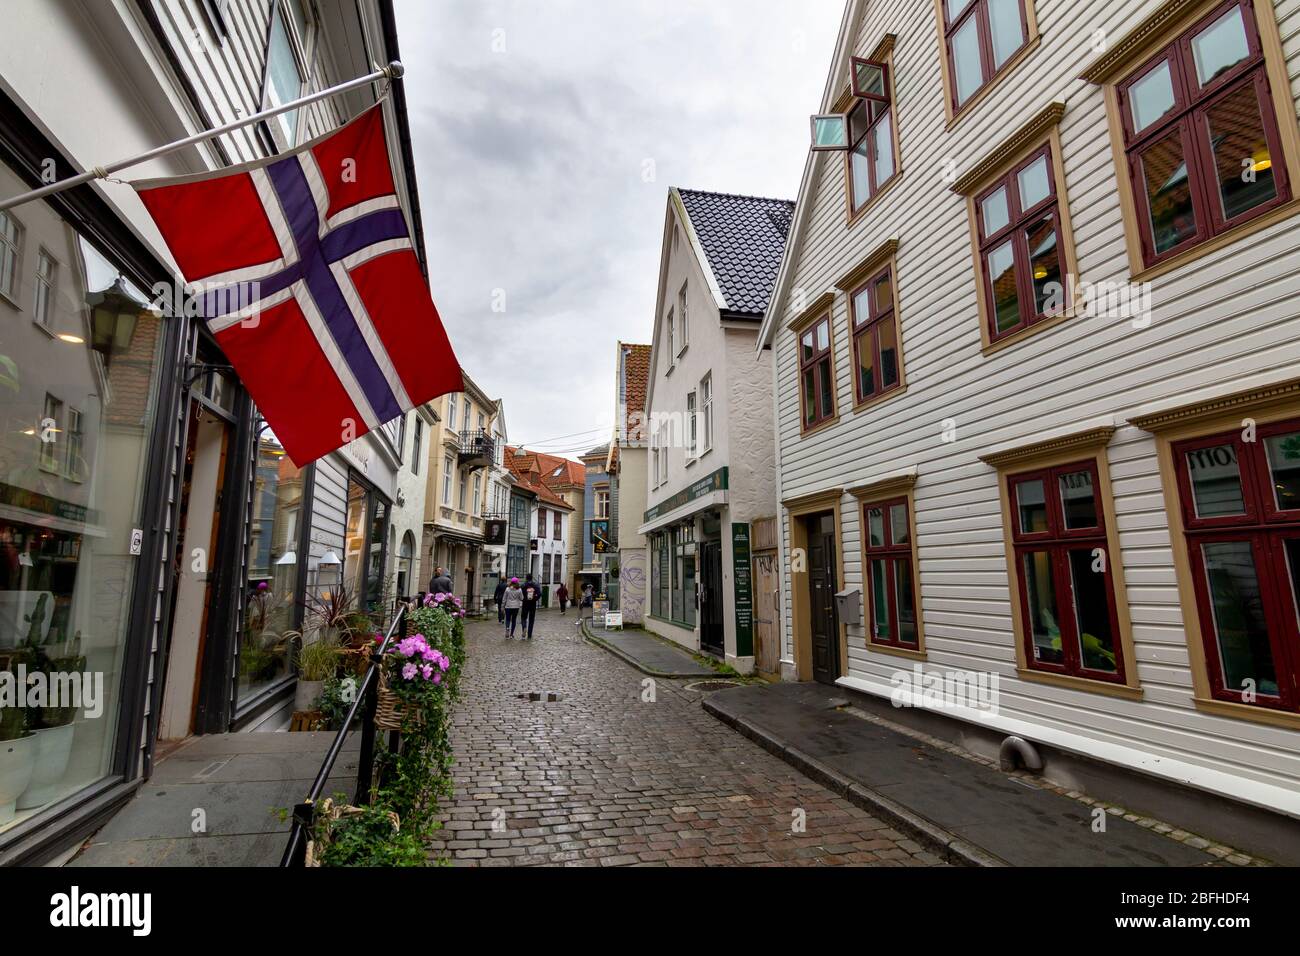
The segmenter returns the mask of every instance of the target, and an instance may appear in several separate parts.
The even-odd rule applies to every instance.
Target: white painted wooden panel
[[[1097,28],[1117,40],[1159,5],[1155,0],[1036,0],[1042,44],[958,124],[947,131],[938,66],[940,43],[932,3],[915,0],[872,0],[856,33],[853,52],[863,56],[887,33],[895,33],[896,105],[903,174],[861,222],[845,227],[843,160],[826,153],[813,170],[800,246],[792,252],[788,293],[778,312],[774,346],[780,497],[784,499],[917,466],[917,542],[927,643],[931,667],[993,669],[1002,675],[1003,711],[1102,744],[1122,744],[1271,785],[1300,785],[1300,734],[1196,711],[1164,502],[1152,438],[1129,425],[1119,428],[1108,451],[1142,702],[1017,681],[997,478],[977,457],[995,446],[1031,442],[1051,431],[1083,426],[1103,416],[1121,421],[1141,405],[1187,401],[1295,372],[1300,365],[1300,226],[1285,221],[1154,281],[1152,324],[1136,330],[1128,320],[1074,319],[988,357],[981,354],[966,206],[940,174],[950,158],[959,176],[1046,104],[1058,99],[1068,106],[1061,124],[1065,184],[1082,280],[1128,281],[1128,263],[1102,91],[1076,77],[1096,56],[1089,43]],[[840,293],[833,308],[840,423],[806,438],[800,437],[795,342],[783,325],[794,313],[794,290],[814,298],[885,239],[899,240],[897,280],[908,392],[856,415],[852,410],[847,301]],[[901,661],[867,651],[861,621],[849,625],[850,676],[887,682]],[[1300,99],[1300,0],[1276,0],[1293,95]],[[857,501],[843,500],[844,585],[862,587]],[[956,420],[957,441],[940,441],[943,420]],[[783,656],[792,659],[792,635],[787,618]]]

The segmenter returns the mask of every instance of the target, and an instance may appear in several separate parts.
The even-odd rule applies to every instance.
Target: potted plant
[[[36,758],[36,736],[27,730],[25,709],[14,706],[0,708],[0,825],[10,822],[15,814],[17,799],[27,788],[31,780]]]
[[[313,709],[324,688],[325,681],[335,676],[339,653],[338,645],[324,639],[315,642],[302,647],[298,655],[298,681],[295,693],[294,711],[308,711]]]
[[[431,644],[423,634],[416,634],[391,644],[383,659],[380,671],[379,702],[375,724],[382,729],[409,731],[412,723],[423,724],[426,711],[436,706],[442,695],[442,683],[452,662],[447,656]]]

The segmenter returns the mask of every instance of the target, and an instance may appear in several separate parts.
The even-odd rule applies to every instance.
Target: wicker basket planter
[[[336,805],[331,798],[325,798],[318,804],[316,814],[317,821],[325,820],[331,823],[348,816],[353,816],[367,812],[366,808],[348,805]],[[305,853],[305,867],[320,867],[321,863],[317,855],[318,851],[316,839],[308,840]],[[389,811],[388,816],[392,823],[394,834],[400,831],[400,820],[397,812]]]
[[[386,671],[381,667],[379,676],[378,699],[375,721],[377,729],[391,731],[400,731],[405,713],[405,703],[389,688]],[[422,715],[416,715],[417,722],[422,721]]]

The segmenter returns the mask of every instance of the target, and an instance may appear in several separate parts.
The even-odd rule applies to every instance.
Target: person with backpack
[[[508,638],[514,638],[516,626],[520,610],[523,605],[523,592],[519,585],[518,578],[511,578],[508,586],[503,594],[502,602]]]
[[[533,579],[533,575],[529,573],[522,588],[522,594],[523,598],[520,618],[521,636],[528,641],[532,639],[537,607],[541,597],[541,587]]]
[[[556,597],[559,603],[561,614],[564,615],[566,611],[569,595],[566,585],[561,583],[556,592]]]
[[[504,624],[505,620],[505,616],[503,608],[503,598],[507,588],[507,584],[505,578],[501,576],[495,589],[493,597],[498,614],[498,622]]]

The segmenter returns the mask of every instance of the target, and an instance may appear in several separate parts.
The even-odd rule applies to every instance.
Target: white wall
[[[1122,418],[1140,406],[1237,391],[1265,378],[1295,373],[1300,352],[1300,229],[1293,218],[1154,280],[1151,327],[1136,330],[1129,320],[1072,319],[985,358],[982,354],[966,208],[936,169],[949,156],[962,173],[1037,111],[1056,99],[1067,104],[1061,127],[1065,181],[1082,279],[1128,281],[1129,271],[1102,90],[1076,77],[1096,55],[1084,40],[1098,28],[1119,39],[1160,4],[1111,0],[1037,0],[1041,45],[952,130],[946,130],[934,9],[928,1],[874,1],[854,41],[854,53],[865,56],[887,32],[897,33],[895,85],[903,176],[858,224],[845,228],[843,161],[836,155],[819,162],[811,208],[788,288],[822,291],[886,239],[898,238],[897,281],[907,393],[855,414],[848,365],[848,304],[840,293],[834,306],[839,424],[801,438],[795,338],[783,326],[798,311],[791,297],[780,302],[775,341],[781,499],[917,467],[916,516],[922,611],[931,667],[993,671],[1002,675],[1002,713],[1086,742],[1090,749],[1135,748],[1156,760],[1229,773],[1241,792],[1254,783],[1290,788],[1300,785],[1300,736],[1296,732],[1197,712],[1153,440],[1135,427],[1120,427],[1108,450],[1117,516],[1142,702],[1017,681],[1007,574],[996,473],[976,457],[996,444],[1030,443],[1043,433],[1111,415]],[[861,681],[887,682],[899,661],[867,650],[860,621],[848,627],[850,676]],[[1300,0],[1276,0],[1294,93],[1300,94]],[[851,497],[842,502],[846,586],[862,587],[859,519]],[[940,422],[951,417],[957,424],[957,442],[940,441]],[[784,657],[792,657],[790,623],[786,620]]]

